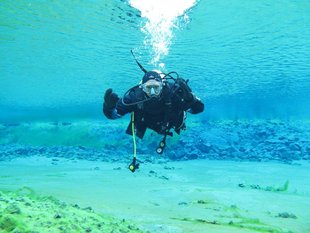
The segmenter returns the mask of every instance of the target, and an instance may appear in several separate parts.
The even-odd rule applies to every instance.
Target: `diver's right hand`
[[[104,97],[104,108],[109,109],[113,109],[115,108],[117,103],[119,99],[118,95],[115,93],[112,92],[114,91],[110,88],[106,90]]]

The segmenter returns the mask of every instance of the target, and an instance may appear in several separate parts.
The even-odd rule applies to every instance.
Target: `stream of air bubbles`
[[[196,0],[130,0],[129,2],[131,6],[137,9],[141,12],[141,16],[147,20],[141,26],[141,30],[145,35],[143,43],[144,47],[151,51],[151,57],[149,62],[155,67],[163,69],[165,64],[160,61],[163,57],[168,55],[170,46],[174,37],[174,30],[180,28],[179,21],[185,22],[185,23],[189,22],[189,17],[185,12],[196,4]]]

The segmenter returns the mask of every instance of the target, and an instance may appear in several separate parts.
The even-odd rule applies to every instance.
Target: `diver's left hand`
[[[181,78],[179,78],[178,77],[177,82],[180,87],[180,89],[182,92],[183,99],[187,102],[192,102],[194,98],[192,92],[192,91],[185,80]]]

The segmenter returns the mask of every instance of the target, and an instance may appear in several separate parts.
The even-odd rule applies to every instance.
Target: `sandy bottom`
[[[131,173],[127,168],[128,164],[78,160],[70,160],[55,158],[32,157],[0,162],[0,191],[20,189],[27,186],[39,195],[51,196],[70,204],[77,204],[82,207],[90,207],[97,213],[102,213],[120,219],[125,219],[130,223],[134,224],[144,231],[148,231],[152,233],[162,232],[173,233],[210,232],[214,233],[269,232],[284,232],[305,233],[310,232],[310,164],[305,162],[299,162],[293,165],[275,163],[193,160],[195,161],[171,162],[158,164],[146,163],[140,165],[140,169],[135,173]]]

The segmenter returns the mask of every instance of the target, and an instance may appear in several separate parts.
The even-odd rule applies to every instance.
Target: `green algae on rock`
[[[53,197],[45,197],[36,195],[30,188],[25,188],[14,192],[6,191],[0,191],[0,233],[13,232],[33,233],[36,232],[52,232],[56,233],[67,232],[118,232],[142,233],[143,231],[129,222],[111,217],[106,215],[95,213],[91,208],[83,209],[76,205],[71,205],[64,202],[60,201]]]
[[[260,190],[274,192],[286,192],[288,189],[289,185],[289,181],[288,180],[281,186],[277,187],[273,186],[269,186],[263,187],[259,185],[256,184],[246,185],[242,183],[238,184],[238,187],[242,188],[246,188]]]

